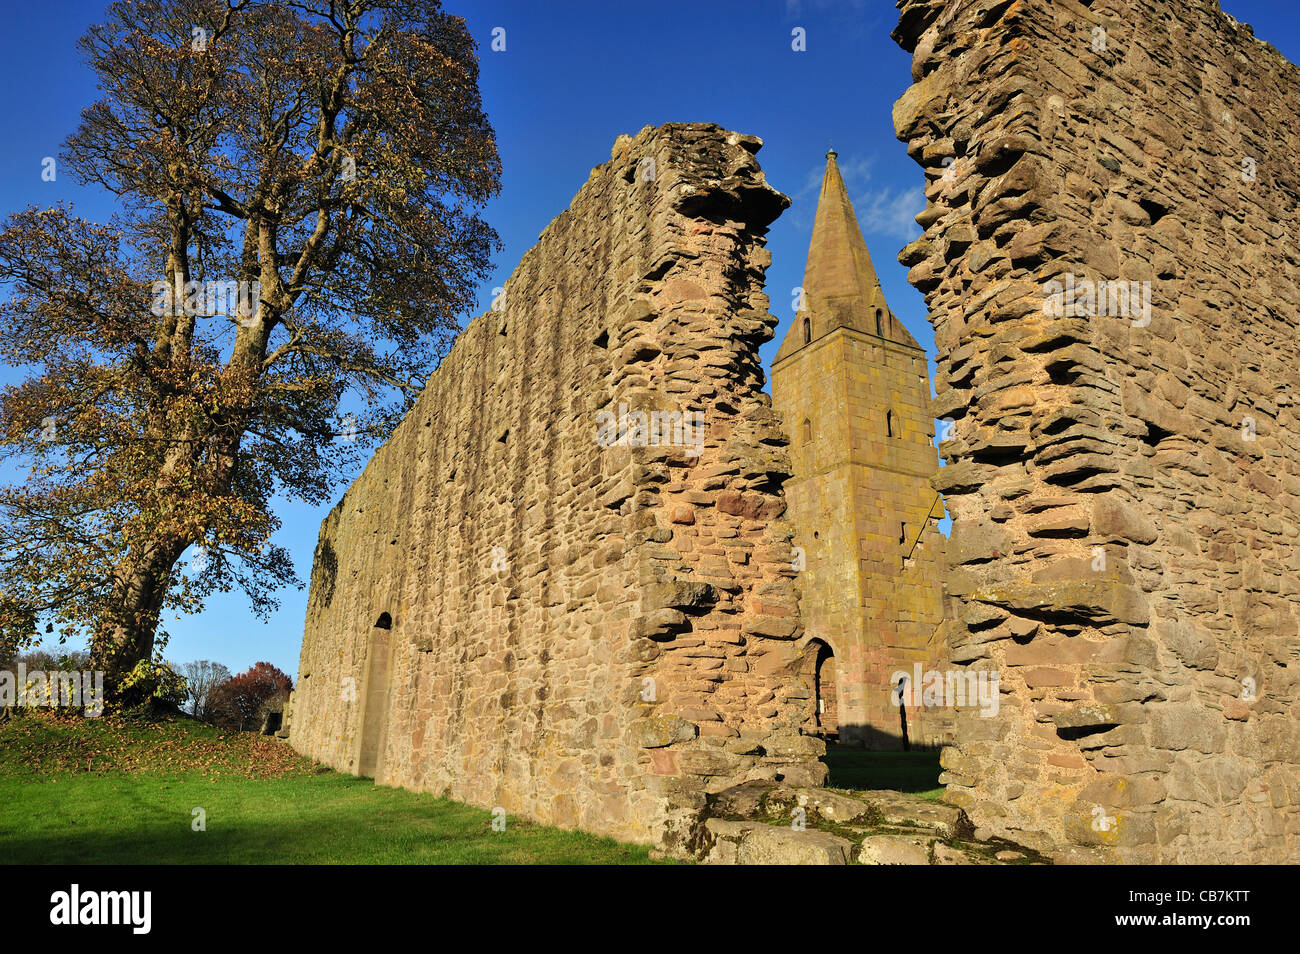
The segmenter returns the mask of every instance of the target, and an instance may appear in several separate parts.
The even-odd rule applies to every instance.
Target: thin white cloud
[[[873,187],[872,172],[875,162],[874,156],[840,156],[837,161],[863,232],[869,238],[874,235],[907,243],[918,237],[922,231],[913,219],[925,208],[924,190],[920,186],[909,188]],[[823,163],[810,168],[803,186],[793,195],[795,222],[802,229],[811,230],[825,168]]]
[[[853,199],[856,214],[865,233],[874,233],[905,242],[909,242],[920,236],[922,230],[914,219],[925,207],[925,196],[922,188],[905,188],[894,190],[886,187],[878,190],[869,190]]]

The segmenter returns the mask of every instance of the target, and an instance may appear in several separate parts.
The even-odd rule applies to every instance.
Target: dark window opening
[[[811,323],[809,318],[804,318],[803,323],[803,338],[805,345],[811,342]]]
[[[886,416],[887,436],[892,438],[895,434],[895,421],[894,414],[891,409]]]
[[[876,332],[877,336],[883,336],[882,313],[882,309],[877,309],[875,313]]]
[[[1138,203],[1150,217],[1152,226],[1155,224],[1168,213],[1168,209],[1159,203],[1148,199],[1141,199]]]
[[[387,612],[380,613],[380,615],[375,624],[375,628],[386,629],[391,629],[392,625],[391,615]]]
[[[1145,435],[1141,435],[1140,439],[1149,446],[1154,447],[1163,440],[1173,435],[1172,431],[1167,430],[1147,421],[1147,431]]]

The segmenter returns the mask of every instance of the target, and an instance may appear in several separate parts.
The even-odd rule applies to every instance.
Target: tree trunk
[[[111,605],[92,640],[92,668],[105,671],[105,688],[110,697],[115,696],[120,680],[141,661],[151,658],[161,610],[174,566],[187,545],[179,541],[164,541],[154,545],[142,558],[129,557],[115,568]]]

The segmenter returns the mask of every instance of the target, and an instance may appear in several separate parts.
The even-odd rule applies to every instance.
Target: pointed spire
[[[779,360],[805,344],[805,318],[809,323],[809,339],[814,340],[839,327],[846,327],[918,347],[911,335],[891,315],[837,162],[837,154],[832,147],[826,154],[827,162],[820,193],[803,283],[803,304],[775,359]],[[877,311],[881,319],[877,326]]]

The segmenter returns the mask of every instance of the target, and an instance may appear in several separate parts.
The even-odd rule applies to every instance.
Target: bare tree
[[[208,660],[201,660],[183,664],[179,670],[186,680],[189,694],[186,706],[186,710],[199,719],[207,721],[210,716],[210,706],[212,691],[219,685],[230,679],[232,674],[225,665]]]

